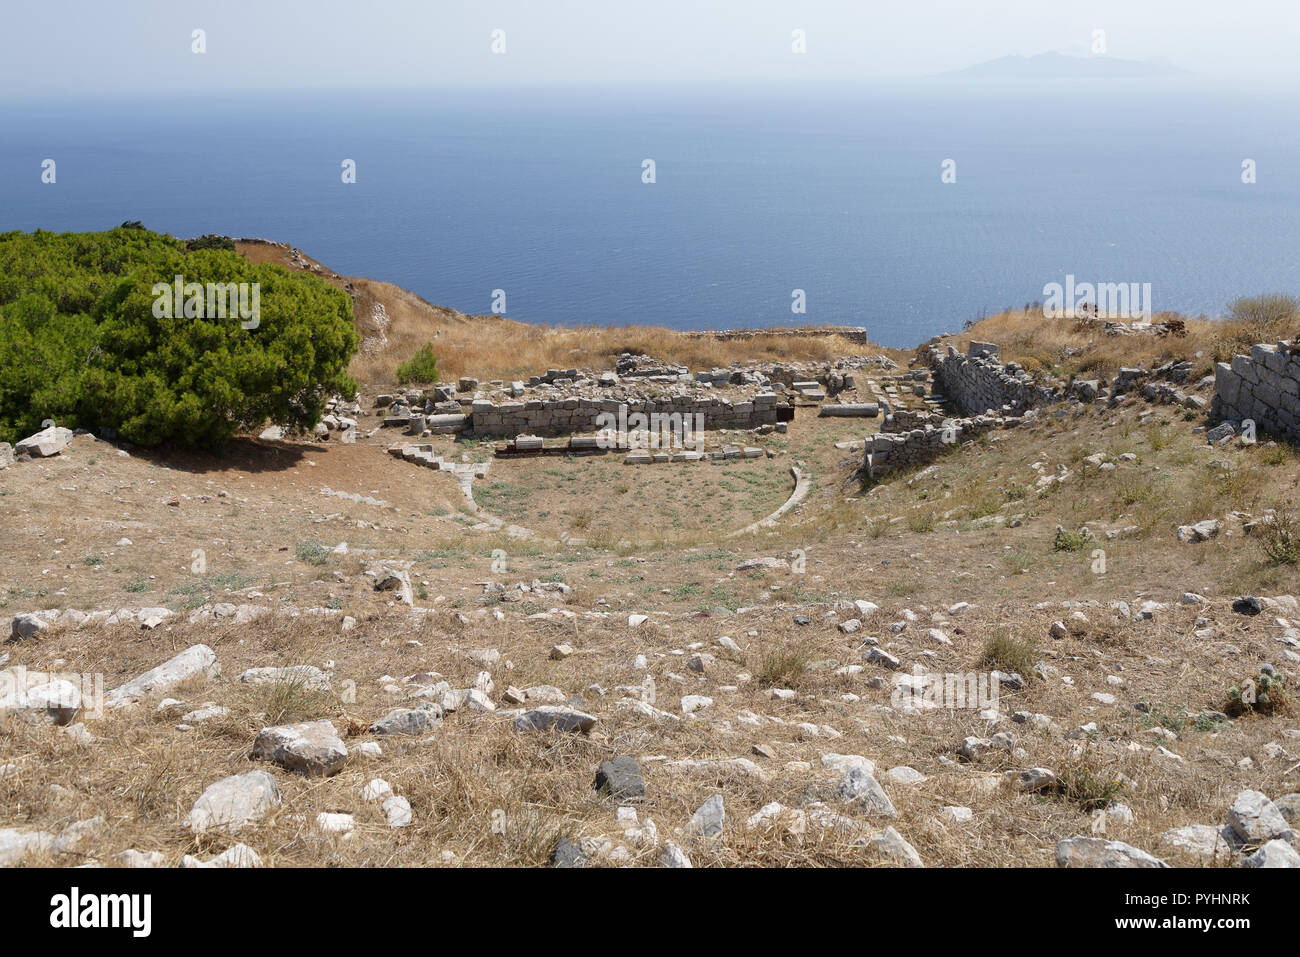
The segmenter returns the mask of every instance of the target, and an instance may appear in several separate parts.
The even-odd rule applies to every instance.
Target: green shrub
[[[234,252],[236,248],[234,240],[229,237],[215,234],[206,234],[202,236],[187,240],[185,244],[187,251],[194,251],[206,249],[220,249]]]
[[[1257,713],[1262,715],[1289,714],[1295,710],[1295,698],[1285,686],[1283,677],[1279,673],[1261,670],[1258,676],[1244,679],[1228,690],[1228,703],[1223,710],[1231,717],[1237,717],[1249,713]]]
[[[1053,548],[1057,551],[1080,551],[1092,540],[1092,536],[1085,530],[1075,531],[1069,531],[1059,525],[1056,530],[1053,542]]]
[[[1276,513],[1257,524],[1254,531],[1254,535],[1270,564],[1277,565],[1300,565],[1300,522],[1291,511]]]
[[[430,384],[438,382],[437,360],[433,353],[431,344],[425,344],[408,360],[402,363],[397,367],[396,376],[398,383],[404,385],[412,383],[425,384]]]
[[[1233,321],[1264,327],[1269,327],[1296,318],[1300,313],[1300,298],[1286,293],[1274,293],[1248,297],[1239,297],[1229,304],[1229,318]]]
[[[1058,777],[1060,793],[1064,799],[1075,802],[1086,813],[1105,808],[1112,804],[1124,788],[1121,776],[1112,769],[1102,767],[1096,758],[1086,751],[1080,758],[1062,770]]]
[[[327,546],[315,541],[301,541],[295,547],[295,554],[298,560],[314,565],[322,565],[326,564],[331,553],[331,549]]]
[[[906,524],[909,530],[918,533],[926,533],[934,531],[938,520],[937,515],[933,512],[915,512],[907,517]]]
[[[252,264],[227,249],[209,248],[187,251],[183,242],[132,224],[102,233],[0,232],[0,440],[12,442],[41,428],[42,421],[114,434],[145,447],[167,442],[190,447],[216,448],[238,433],[271,422],[293,429],[310,427],[318,422],[331,395],[356,391],[345,369],[360,340],[353,327],[351,299],[322,279],[269,264]],[[246,329],[239,316],[185,317],[181,308],[173,319],[156,310],[155,286],[173,283],[177,275],[186,283],[258,284],[258,325]]]

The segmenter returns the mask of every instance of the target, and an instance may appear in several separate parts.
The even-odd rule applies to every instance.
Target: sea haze
[[[1110,84],[973,88],[941,80],[858,89],[397,92],[88,103],[0,104],[0,229],[97,230],[131,220],[183,237],[211,232],[285,240],[342,273],[389,280],[466,313],[490,312],[493,289],[505,289],[509,316],[538,323],[661,324],[684,329],[823,323],[864,325],[878,342],[905,347],[981,314],[1041,299],[1049,282],[1150,282],[1155,308],[1216,315],[1236,295],[1300,288],[1300,99],[1265,92],[1229,94]],[[41,184],[41,160],[57,161],[57,184]],[[791,292],[806,290],[807,314],[791,314]],[[339,181],[344,158],[357,161],[357,183]],[[1258,183],[1242,184],[1241,163],[1257,162]],[[941,183],[943,160],[956,160],[957,183]],[[657,183],[641,183],[645,158],[656,161]]]

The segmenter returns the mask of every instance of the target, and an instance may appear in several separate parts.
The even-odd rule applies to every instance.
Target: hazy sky
[[[797,0],[252,0],[43,0],[8,4],[0,17],[0,98],[82,97],[130,92],[227,91],[254,89],[326,89],[524,84],[656,84],[792,78],[922,76],[1010,54],[1089,51],[1094,29],[1105,29],[1107,53],[1120,57],[1167,59],[1208,79],[1300,80],[1300,0]],[[806,30],[807,54],[791,53],[791,31]],[[190,52],[194,28],[206,30],[206,54]],[[505,30],[506,54],[491,53],[491,32]]]

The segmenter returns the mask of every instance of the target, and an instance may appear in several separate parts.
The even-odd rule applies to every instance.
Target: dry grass
[[[357,357],[350,372],[360,381],[375,386],[394,384],[396,366],[428,342],[432,344],[444,382],[470,374],[484,381],[521,379],[553,368],[610,369],[623,351],[646,354],[694,369],[730,366],[736,360],[831,361],[846,354],[885,353],[884,348],[851,343],[838,337],[759,336],[741,341],[693,337],[668,328],[641,326],[592,326],[560,328],[527,324],[496,316],[466,316],[420,302],[393,298],[387,286],[384,297],[392,323],[388,333],[388,345],[381,351]]]
[[[1231,723],[1206,717],[1241,679],[1270,662],[1295,678],[1273,613],[1250,618],[1231,612],[1233,596],[1295,591],[1293,565],[1272,562],[1237,521],[1195,547],[1174,540],[1177,525],[1289,505],[1300,491],[1295,449],[1282,445],[1205,447],[1194,418],[1140,404],[1042,419],[942,457],[929,475],[899,475],[865,490],[849,479],[861,459],[833,442],[861,438],[863,424],[797,413],[771,470],[642,471],[539,459],[495,470],[500,508],[550,513],[537,540],[471,529],[454,480],[383,455],[380,436],[371,445],[237,443],[224,457],[116,455],[81,436],[61,456],[5,471],[6,547],[0,554],[7,613],[47,607],[109,608],[247,601],[285,611],[248,625],[170,625],[58,631],[6,647],[11,665],[104,674],[110,688],[200,640],[215,648],[227,678],[171,692],[196,707],[213,701],[231,713],[187,732],[146,705],[87,725],[98,740],[85,746],[53,728],[9,721],[0,726],[0,801],[9,827],[57,829],[98,814],[106,827],[72,853],[33,858],[30,863],[110,862],[124,848],[208,856],[241,839],[273,865],[544,865],[557,838],[606,838],[627,848],[629,864],[656,864],[657,852],[626,839],[591,784],[600,761],[625,753],[639,756],[649,792],[640,809],[668,840],[712,794],[725,793],[728,824],[720,841],[686,844],[695,865],[821,866],[883,864],[856,841],[891,822],[931,866],[1050,866],[1056,840],[1093,831],[1092,812],[1117,799],[1134,809],[1133,824],[1108,823],[1106,834],[1184,864],[1158,842],[1168,827],[1222,823],[1235,793],[1249,786],[1274,796],[1300,790],[1293,759],[1275,756],[1295,715],[1250,713]],[[483,668],[467,651],[497,647],[494,700],[509,686],[555,685],[600,718],[591,736],[516,733],[503,715],[455,713],[428,736],[380,739],[385,755],[371,763],[355,752],[338,776],[316,781],[271,768],[285,799],[280,808],[239,837],[194,837],[178,826],[201,791],[220,777],[245,771],[256,732],[271,722],[327,717],[357,745],[371,722],[406,699],[386,687],[422,671],[467,688]],[[557,333],[487,318],[520,338],[486,342],[480,322],[388,294],[390,350],[366,373],[379,379],[427,334],[450,346],[447,374],[508,375],[507,368],[604,364],[624,347],[699,365],[726,360],[685,351],[720,347],[749,358],[766,344],[617,338],[622,331]],[[1052,724],[988,723],[973,708],[909,714],[891,706],[891,671],[862,659],[866,637],[912,666],[952,673],[1019,671],[1026,688],[1002,693],[1001,712],[1047,714]],[[899,814],[889,822],[834,800],[837,776],[821,764],[829,752],[870,757]],[[854,825],[793,835],[782,822],[746,831],[745,819],[773,800],[795,809],[823,800]],[[435,611],[418,622],[371,588],[364,569],[390,557],[410,562],[419,603]],[[796,460],[816,478],[812,496],[778,525],[738,539],[726,535],[789,491],[784,466]],[[299,663],[332,669],[336,694],[231,681],[245,668]],[[1202,341],[1195,324],[1186,340],[1103,342],[1083,359],[1130,364],[1148,347],[1181,358]],[[664,722],[616,708],[616,699],[640,691],[653,678],[656,707],[678,716],[684,694],[712,696],[713,708]],[[412,801],[413,826],[395,831],[358,793],[375,776]],[[1051,794],[1017,794],[1002,785],[1003,771],[1037,765],[1056,770],[1062,785]],[[503,601],[484,594],[483,581],[528,582],[565,580],[572,593]],[[953,761],[962,738],[1010,731],[1013,745],[970,762]],[[355,813],[358,831],[350,841],[317,833],[312,822],[320,811]],[[1083,602],[1088,627],[1059,640],[1048,637],[1066,602]],[[736,571],[744,559],[804,552],[807,566]],[[759,778],[720,766],[674,772],[669,761],[753,760]],[[1122,617],[1109,603],[1165,602],[1151,622]],[[881,605],[852,636],[834,626],[857,613],[852,598]],[[1055,526],[1093,532],[1083,548],[1055,550]],[[323,605],[359,621],[348,633],[332,618],[286,614]],[[906,764],[927,777],[917,785],[895,784],[884,772]],[[948,804],[971,807],[974,821],[957,826],[940,813]],[[325,486],[385,500],[370,506],[324,494]],[[702,675],[685,666],[696,649],[717,657]],[[1026,336],[1022,346],[1060,352],[1067,342]],[[1118,467],[1102,473],[1082,461],[1098,451]],[[1206,606],[1179,606],[1184,590],[1210,596]],[[447,442],[449,454],[486,455],[485,448]],[[192,551],[207,551],[207,572],[190,573]],[[493,550],[508,552],[508,573],[492,571]],[[562,661],[548,655],[562,641],[577,651]],[[639,629],[625,626],[632,612],[652,615]],[[1065,485],[1036,485],[1065,470]],[[574,616],[529,617],[554,607]],[[1161,742],[1183,760],[1156,757]]]
[[[1009,310],[978,321],[947,340],[963,351],[971,340],[999,343],[1001,361],[1017,361],[1031,374],[1049,373],[1061,378],[1112,378],[1120,367],[1143,365],[1149,369],[1171,361],[1201,356],[1199,367],[1193,370],[1192,381],[1213,372],[1213,361],[1229,361],[1234,354],[1248,354],[1252,344],[1300,338],[1300,315],[1234,319],[1189,318],[1175,313],[1156,313],[1152,321],[1183,320],[1186,336],[1106,336],[1099,325],[1081,324],[1072,319],[1049,320],[1036,313]]]
[[[1049,713],[1060,728],[1053,731],[1010,725],[1023,758],[996,751],[972,764],[943,765],[963,736],[987,733],[974,711],[941,711],[919,717],[881,711],[891,692],[868,683],[882,668],[854,676],[837,675],[833,664],[860,660],[857,641],[825,623],[796,627],[787,612],[772,610],[727,620],[662,617],[634,632],[616,621],[530,622],[473,617],[467,626],[439,616],[422,625],[380,614],[341,637],[334,622],[274,617],[252,629],[175,626],[146,635],[130,630],[60,633],[13,648],[16,661],[39,668],[61,657],[74,670],[110,669],[125,647],[211,643],[231,678],[248,666],[334,662],[336,690],[345,678],[356,682],[355,703],[325,693],[307,705],[298,690],[218,681],[175,693],[188,702],[225,704],[232,715],[185,732],[149,705],[87,725],[99,740],[81,747],[53,728],[9,722],[0,733],[0,762],[18,767],[0,780],[9,826],[57,829],[99,814],[107,826],[71,854],[32,859],[61,864],[110,860],[125,848],[162,851],[174,864],[187,852],[207,857],[240,839],[274,865],[352,866],[543,865],[558,838],[606,838],[629,849],[628,864],[657,864],[655,851],[626,840],[613,822],[613,807],[591,788],[596,765],[620,753],[640,756],[650,794],[638,809],[668,839],[710,795],[724,792],[729,824],[719,842],[686,844],[696,865],[859,865],[880,863],[853,841],[892,822],[932,866],[1048,865],[1055,840],[1090,831],[1090,812],[1118,799],[1134,808],[1136,822],[1107,834],[1156,851],[1162,830],[1188,823],[1220,823],[1235,791],[1250,785],[1274,795],[1288,790],[1284,764],[1261,757],[1261,745],[1277,736],[1277,719],[1263,716],[1197,731],[1194,714],[1216,703],[1231,669],[1212,648],[1184,640],[1181,615],[1161,624],[1124,624],[1130,640],[1097,656],[1092,636],[1071,637],[1042,650],[1042,659],[1076,680],[1073,689],[1054,679],[1005,698],[1003,709]],[[515,732],[501,716],[456,713],[426,737],[379,739],[385,754],[375,762],[354,755],[336,777],[314,780],[269,767],[282,791],[284,804],[238,837],[190,835],[177,825],[204,787],[220,777],[249,770],[248,752],[259,728],[274,719],[328,717],[341,729],[362,727],[402,701],[383,690],[382,676],[434,671],[462,688],[483,668],[465,653],[476,647],[501,647],[507,659],[491,669],[499,687],[546,683],[580,695],[601,722],[590,736]],[[920,785],[885,784],[900,816],[890,822],[834,800],[837,775],[820,767],[822,753],[866,753],[883,770],[905,764],[927,775]],[[959,673],[980,668],[1014,614],[1016,628],[1032,633],[1046,628],[1047,614],[1008,609],[966,612],[955,640],[928,667]],[[1178,718],[1180,766],[1127,746],[1155,744],[1139,711],[1096,705],[1087,694],[1117,670],[1126,676],[1125,701],[1161,701]],[[706,692],[717,702],[697,719],[663,724],[614,709],[615,686],[642,683],[629,660],[637,650],[650,656],[659,707],[675,713],[680,695]],[[747,831],[743,820],[773,800],[797,809],[816,799],[856,822],[854,832],[820,831],[794,836],[777,824]],[[416,820],[409,829],[389,830],[378,807],[361,802],[359,790],[377,775],[410,800]],[[1035,764],[1056,769],[1062,785],[1055,795],[1017,795],[999,785],[1002,770]],[[751,758],[762,770],[762,780],[730,771],[669,772],[666,760]],[[671,651],[688,639],[720,653],[705,675],[686,672]],[[320,834],[311,823],[323,811],[353,813],[358,829],[350,840]],[[886,647],[910,661],[927,646],[922,633],[890,637]],[[1252,619],[1233,638],[1249,650],[1269,643],[1266,625]],[[736,634],[752,666],[730,659],[714,644],[721,634]],[[962,827],[941,820],[939,810],[950,803],[972,807],[975,821]],[[1099,729],[1072,754],[1063,732],[1091,720]],[[798,688],[792,701],[769,698],[760,665],[774,685]],[[563,639],[580,650],[564,662],[549,659],[548,648]],[[1152,654],[1181,658],[1182,665],[1142,665]],[[734,721],[746,710],[762,717],[758,728]],[[759,742],[775,750],[775,760],[750,754]],[[1249,772],[1234,763],[1243,753],[1257,758]],[[883,617],[895,616],[901,603],[889,601]]]
[[[988,667],[1020,675],[1027,679],[1031,676],[1033,666],[1039,658],[1038,642],[1032,636],[1019,636],[1009,631],[999,631],[991,635],[986,642],[980,663]]]
[[[1262,521],[1256,530],[1256,535],[1262,551],[1271,564],[1295,566],[1300,563],[1300,521],[1294,512],[1288,510],[1277,513]]]
[[[907,353],[874,345],[853,343],[839,337],[807,337],[759,334],[747,339],[728,340],[692,335],[664,327],[595,325],[563,327],[529,324],[494,315],[468,315],[432,303],[394,284],[364,278],[332,277],[329,269],[305,256],[306,263],[320,266],[320,274],[341,288],[350,283],[358,330],[365,339],[378,333],[372,320],[376,304],[382,304],[389,321],[383,348],[363,348],[348,370],[365,390],[382,390],[396,386],[396,367],[426,344],[432,344],[443,382],[470,375],[486,381],[520,379],[554,368],[608,369],[623,351],[645,354],[694,369],[728,366],[739,361],[804,361],[829,362],[847,354],[886,354],[903,362]],[[270,261],[294,269],[289,250],[261,244],[238,243],[238,252],[256,262]]]

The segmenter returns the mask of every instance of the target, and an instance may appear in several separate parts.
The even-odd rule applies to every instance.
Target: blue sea
[[[123,101],[0,104],[0,229],[95,230],[134,220],[184,238],[209,232],[285,240],[341,273],[387,280],[466,313],[489,313],[494,289],[506,291],[506,314],[525,321],[556,324],[660,324],[683,329],[804,324],[859,324],[884,345],[909,346],[985,313],[1042,299],[1046,283],[1151,282],[1154,309],[1215,315],[1237,295],[1300,290],[1300,95],[1266,91],[1236,93],[1108,86],[971,91],[934,82],[853,87],[351,92]],[[57,183],[41,183],[41,162],[57,162]],[[356,162],[356,183],[341,182],[343,160]],[[806,293],[806,314],[790,310],[795,288]],[[1255,160],[1257,182],[1241,182],[1245,159]],[[644,159],[654,159],[656,183],[642,182]],[[948,159],[955,161],[956,183],[940,181]]]

